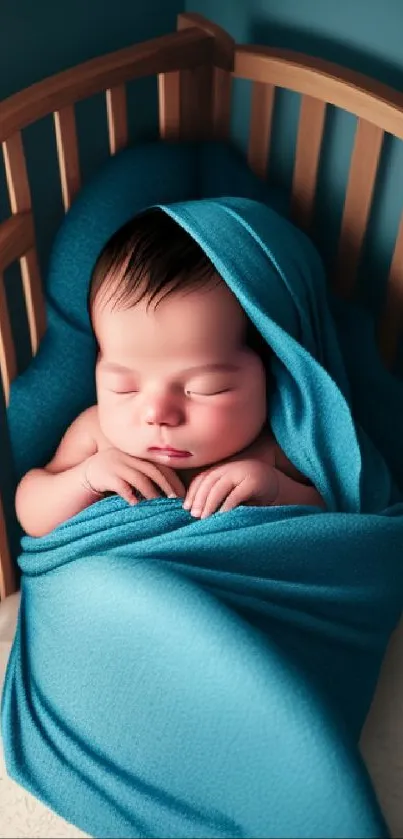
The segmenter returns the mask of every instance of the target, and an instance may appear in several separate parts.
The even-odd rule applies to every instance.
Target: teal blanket
[[[359,377],[359,353],[353,351],[347,317],[328,297],[322,265],[311,243],[287,221],[257,202],[228,198],[163,206],[202,246],[274,351],[270,420],[276,437],[289,458],[314,482],[326,500],[327,513],[311,507],[243,507],[199,521],[192,518],[175,499],[158,499],[130,507],[118,496],[103,499],[42,538],[23,537],[21,557],[21,607],[2,698],[2,733],[8,774],[63,816],[94,837],[380,837],[389,835],[356,746],[371,701],[387,641],[400,616],[403,602],[403,448],[400,443],[402,388],[379,370],[379,392],[386,394],[382,413],[367,415],[369,399],[352,385]],[[388,416],[387,394],[395,410],[393,423]]]

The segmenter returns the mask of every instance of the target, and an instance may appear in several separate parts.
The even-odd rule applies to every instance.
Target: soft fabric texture
[[[2,714],[5,761],[10,775],[66,819],[95,837],[377,837],[387,836],[356,749],[332,702],[348,716],[357,713],[356,693],[369,693],[372,672],[390,620],[384,608],[393,599],[377,592],[385,577],[376,559],[383,544],[390,552],[395,538],[394,519],[384,516],[372,551],[365,550],[365,574],[362,546],[375,529],[367,516],[318,514],[307,508],[244,508],[196,522],[172,499],[143,502],[133,509],[113,496],[98,503],[41,540],[26,539],[20,561],[23,574],[22,597],[16,637],[6,675]]]
[[[355,745],[369,707],[387,641],[401,614],[403,597],[403,508],[399,477],[403,469],[401,447],[395,452],[393,464],[385,462],[390,426],[376,422],[378,449],[353,417],[346,339],[342,356],[336,327],[329,309],[322,266],[313,246],[296,228],[266,205],[238,197],[160,205],[200,243],[275,353],[273,371],[275,386],[269,410],[273,429],[287,456],[316,484],[327,502],[328,513],[311,507],[245,507],[196,522],[177,500],[159,499],[130,507],[117,496],[103,499],[39,540],[24,536],[19,564],[22,572],[21,608],[2,699],[2,727],[6,763],[10,775],[68,820],[95,837],[300,836],[380,837],[388,835]]]

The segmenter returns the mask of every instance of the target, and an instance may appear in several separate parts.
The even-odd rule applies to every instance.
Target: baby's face
[[[93,322],[100,348],[96,366],[96,379],[100,429],[114,446],[131,455],[178,469],[192,468],[215,463],[232,455],[249,445],[258,435],[265,423],[267,412],[266,378],[263,363],[255,353],[243,344],[246,317],[236,298],[223,282],[219,286],[169,294],[154,311],[154,301],[146,312],[146,300],[127,310],[112,309],[112,304],[94,304]]]

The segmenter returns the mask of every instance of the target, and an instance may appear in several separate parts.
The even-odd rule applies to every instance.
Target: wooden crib
[[[372,202],[376,177],[385,132],[403,140],[403,94],[363,75],[322,60],[286,50],[236,44],[227,33],[198,14],[179,14],[177,32],[126,48],[92,60],[33,85],[0,103],[0,130],[12,216],[0,224],[0,368],[5,402],[7,406],[11,383],[17,374],[16,356],[2,273],[15,261],[20,262],[32,352],[35,356],[46,327],[45,307],[37,253],[31,195],[22,135],[24,128],[53,113],[63,202],[66,212],[81,186],[80,168],[74,103],[105,91],[110,154],[114,154],[129,143],[125,84],[136,78],[154,76],[158,77],[159,131],[162,139],[230,139],[232,79],[246,79],[252,82],[251,110],[247,158],[251,169],[261,177],[266,178],[276,87],[294,91],[302,96],[292,182],[291,214],[295,222],[309,232],[312,221],[326,110],[328,103],[357,116],[357,125],[348,178],[336,260],[330,278],[334,288],[345,297],[352,293]],[[379,319],[379,347],[386,365],[393,364],[403,323],[403,217],[391,257],[386,303]],[[0,496],[0,600],[18,589],[2,501]]]

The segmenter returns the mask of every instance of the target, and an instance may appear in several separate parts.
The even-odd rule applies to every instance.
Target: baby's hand
[[[246,459],[226,463],[210,468],[196,476],[190,484],[183,506],[195,517],[205,518],[216,511],[226,512],[247,501],[252,501],[258,506],[268,506],[274,503],[277,496],[279,487],[277,475],[273,467],[253,459]]]
[[[89,457],[82,465],[83,485],[96,496],[100,496],[109,491],[115,492],[132,505],[138,503],[134,490],[138,490],[146,499],[159,498],[161,491],[169,497],[185,495],[185,489],[180,479],[172,469],[163,465],[158,465],[130,455],[112,447],[101,451]]]

